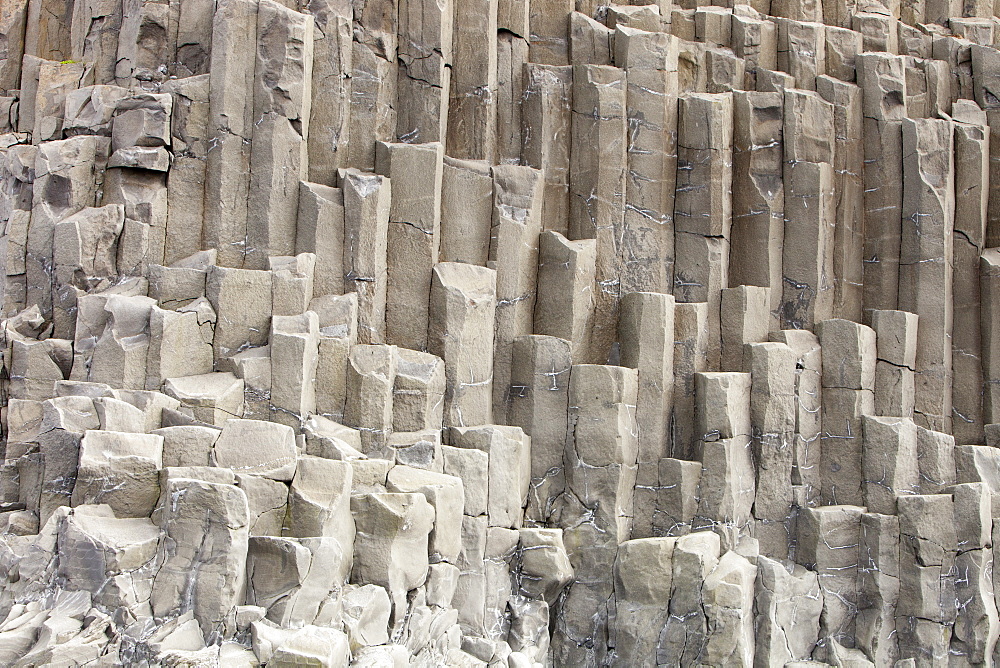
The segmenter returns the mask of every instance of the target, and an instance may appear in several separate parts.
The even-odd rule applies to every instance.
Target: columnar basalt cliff
[[[755,666],[993,666],[1000,652],[1000,350],[1000,2],[978,0],[758,0],[727,6],[661,0],[609,6],[595,0],[0,0],[0,666]]]

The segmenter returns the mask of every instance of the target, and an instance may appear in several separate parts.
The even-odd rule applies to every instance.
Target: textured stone
[[[524,668],[546,665],[867,666],[991,665],[1000,635],[996,585],[1000,503],[1000,141],[1000,29],[988,0],[758,0],[739,2],[550,0],[9,0],[0,6],[0,665],[469,666]]]

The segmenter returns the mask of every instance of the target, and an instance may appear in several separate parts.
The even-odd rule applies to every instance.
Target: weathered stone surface
[[[247,560],[247,604],[267,609],[266,618],[279,626],[294,627],[314,623],[324,607],[339,597],[346,569],[341,565],[343,554],[339,543],[329,538],[299,539],[258,536],[249,540]],[[288,651],[284,647],[278,651]]]
[[[858,594],[857,573],[863,508],[852,506],[841,505],[805,509],[799,519],[798,528],[799,533],[798,542],[799,550],[797,561],[807,567],[815,570],[823,597],[823,607],[820,619],[819,637],[826,642],[849,640],[854,637]]]
[[[434,527],[429,538],[429,554],[439,560],[453,563],[457,560],[461,547],[462,506],[464,499],[462,479],[458,477],[422,470],[407,466],[398,465],[389,471],[387,486],[390,492],[423,494],[435,510]]]
[[[569,235],[569,190],[572,131],[572,113],[573,69],[568,66],[568,35],[563,22],[568,22],[568,15],[560,16],[561,6],[569,6],[568,0],[546,0],[531,7],[531,29],[533,36],[529,49],[529,62],[525,67],[524,97],[522,107],[522,130],[524,138],[521,154],[524,163],[545,173],[546,185],[543,208],[543,218],[546,229]],[[559,54],[539,55],[537,51],[549,49]],[[552,5],[552,14],[546,11],[545,4]]]
[[[670,417],[673,409],[673,345],[668,333],[674,330],[674,302],[671,296],[652,293],[629,293],[622,298],[619,325],[621,364],[638,370],[638,391],[635,411],[638,430],[637,487],[634,516],[633,536],[637,538],[652,536],[659,472],[659,460],[669,454],[668,450]]]
[[[431,289],[430,304],[431,319],[428,334],[428,351],[444,359],[446,380],[444,426],[467,426],[492,423],[492,393],[494,322],[496,307],[496,274],[493,270],[457,263],[441,263],[434,267]]]
[[[990,665],[998,655],[997,550],[1000,528],[1000,141],[1000,29],[987,0],[699,2],[563,0],[8,0],[0,8],[0,665],[539,666],[543,665],[868,666]]]
[[[946,121],[926,119],[903,120],[904,173],[916,173],[922,175],[912,180],[904,179],[903,220],[920,221],[904,226],[901,244],[899,307],[919,315],[914,404],[915,418],[923,427],[950,432],[952,421],[952,350],[948,343],[953,331],[953,290],[954,170],[952,125]],[[934,172],[933,181],[923,176]]]
[[[213,449],[216,465],[242,473],[251,473],[276,480],[291,481],[296,468],[297,452],[293,430],[287,426],[253,420],[231,419],[225,425]]]
[[[346,425],[359,429],[362,433],[361,444],[362,451],[373,456],[384,454],[387,439],[392,430],[393,422],[393,390],[396,372],[396,357],[393,346],[381,345],[361,345],[352,347],[347,372],[347,398],[344,415]]]
[[[231,373],[219,372],[165,379],[162,390],[169,396],[173,397],[191,411],[192,417],[203,423],[216,426],[223,426],[228,420],[243,417],[244,395],[244,382]]]
[[[757,572],[755,601],[760,619],[755,665],[775,665],[779,662],[808,661],[819,635],[819,621],[822,608],[822,597],[817,574],[796,564],[783,563],[762,556],[757,559]]]
[[[342,179],[343,187],[345,225],[344,240],[344,290],[358,293],[358,321],[359,341],[368,344],[384,343],[385,329],[385,313],[387,293],[387,273],[386,258],[388,238],[388,226],[391,197],[391,182],[385,177],[361,173],[355,170],[348,170]]]
[[[592,579],[586,574],[604,572],[612,566],[618,545],[629,537],[632,520],[637,451],[634,409],[638,389],[637,372],[627,368],[595,365],[575,365],[571,373],[569,395],[570,415],[565,457],[566,485],[569,494],[564,494],[558,518],[565,528],[564,536],[571,559],[576,561],[577,583],[563,603],[564,614],[553,635],[553,650],[558,660],[574,661],[604,655],[608,631],[607,601],[612,592],[611,583],[600,578]],[[614,393],[606,399],[601,395],[609,390]],[[592,518],[586,522],[577,521],[585,517]]]
[[[506,412],[509,399],[507,392],[511,371],[511,357],[513,340],[518,336],[532,334],[536,297],[536,276],[539,254],[538,250],[544,188],[543,172],[522,166],[495,166],[492,171],[494,179],[493,225],[488,266],[495,267],[497,281],[493,372],[494,376],[493,391],[494,410],[498,415]]]
[[[340,546],[343,562],[338,570],[343,580],[350,571],[353,544],[355,537],[355,525],[350,513],[350,494],[353,482],[353,469],[348,462],[312,457],[299,457],[288,495],[288,512],[284,519],[283,534],[298,538],[334,538]]]
[[[431,272],[438,261],[443,170],[443,145],[439,143],[423,144],[388,144],[379,142],[376,149],[376,171],[390,178],[393,184],[387,238],[387,261],[388,271],[385,313],[386,342],[415,350],[427,349],[427,322]]]
[[[163,438],[155,435],[131,434],[109,431],[87,431],[80,442],[80,455],[76,484],[73,488],[72,502],[74,506],[86,504],[108,504],[117,517],[148,517],[159,499],[160,493],[157,477],[157,470],[162,467]]]
[[[388,589],[393,605],[393,618],[399,620],[404,613],[406,592],[422,584],[427,576],[428,563],[427,558],[428,538],[434,522],[434,510],[422,494],[408,493],[374,493],[358,495],[351,498],[351,510],[356,522],[357,532],[352,580],[362,584],[375,584]]]
[[[453,445],[460,448],[472,448],[488,453],[487,514],[490,526],[514,528],[520,528],[523,507],[527,502],[531,456],[530,439],[517,427],[453,428],[451,439]]]
[[[659,630],[667,623],[672,589],[673,553],[677,538],[646,538],[627,541],[620,547],[615,565],[615,593],[617,605],[615,623],[615,634],[618,656],[623,660],[641,662],[656,655],[659,643]],[[657,633],[651,633],[650,629],[657,629]]]
[[[169,540],[161,543],[162,563],[153,580],[150,601],[154,614],[160,617],[175,616],[191,611],[201,626],[203,633],[225,635],[234,632],[236,627],[236,606],[242,601],[245,578],[245,563],[248,547],[248,509],[246,495],[235,486],[181,477],[168,480],[161,490],[161,502],[155,519]]]

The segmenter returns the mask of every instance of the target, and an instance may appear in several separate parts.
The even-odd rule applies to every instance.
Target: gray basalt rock
[[[1000,484],[1000,36],[991,1],[752,0],[749,4],[575,0],[0,0],[0,664],[7,666],[617,666],[986,666],[997,660]]]

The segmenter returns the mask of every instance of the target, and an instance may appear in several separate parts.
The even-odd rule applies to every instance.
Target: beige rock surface
[[[1000,657],[996,542],[1000,533],[1000,158],[1000,11],[986,0],[877,2],[754,0],[749,4],[654,0],[607,5],[595,0],[8,0],[0,11],[0,665],[299,666],[989,666]]]

